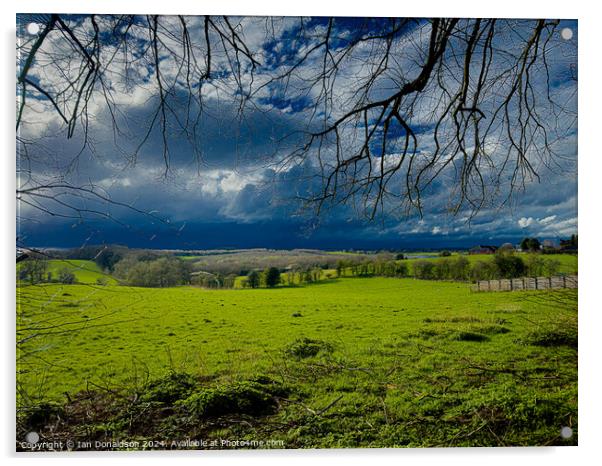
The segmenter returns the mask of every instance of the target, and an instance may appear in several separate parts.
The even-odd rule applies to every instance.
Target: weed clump
[[[426,328],[422,328],[417,332],[409,336],[419,338],[427,340],[433,337],[441,336],[441,332],[433,329]]]
[[[190,374],[172,372],[164,377],[150,382],[145,388],[144,392],[141,398],[144,401],[152,401],[170,404],[187,397],[191,394],[197,384],[196,381]]]
[[[315,356],[321,352],[326,353],[330,353],[334,350],[330,343],[324,341],[307,338],[301,338],[303,339],[298,339],[288,346],[284,353],[297,359],[302,359]]]
[[[288,396],[290,392],[289,388],[283,385],[269,376],[261,374],[253,377],[248,381],[262,385],[264,390],[275,396],[282,397]]]
[[[449,319],[449,322],[456,323],[476,323],[481,322],[483,321],[479,318],[472,316],[454,316]]]
[[[191,416],[199,418],[210,417],[217,417],[229,414],[240,414],[255,415],[270,414],[276,411],[277,405],[274,395],[267,385],[251,381],[245,381],[211,388],[207,388],[196,391],[187,398],[176,403],[176,405],[181,407]]]
[[[544,329],[533,332],[527,337],[527,342],[533,345],[546,347],[563,346],[568,346],[572,348],[578,348],[578,334],[576,326],[569,326],[563,327],[559,326],[551,329]]]

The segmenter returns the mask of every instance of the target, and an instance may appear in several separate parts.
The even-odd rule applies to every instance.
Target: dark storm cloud
[[[445,176],[437,180],[426,195],[424,217],[403,218],[393,215],[379,224],[359,220],[350,205],[334,206],[318,219],[301,210],[299,199],[313,192],[318,172],[311,162],[277,171],[270,163],[299,144],[299,131],[305,129],[313,96],[288,98],[277,88],[257,99],[257,107],[246,112],[241,120],[237,105],[224,98],[208,94],[194,143],[201,149],[200,154],[193,151],[193,146],[178,129],[175,119],[169,119],[170,170],[166,173],[161,134],[158,127],[154,128],[134,161],[132,156],[152,117],[157,101],[141,98],[125,99],[117,120],[121,133],[115,143],[111,118],[107,111],[98,110],[90,130],[90,146],[80,153],[83,142],[81,131],[68,141],[63,130],[53,119],[45,122],[42,110],[36,117],[43,123],[24,125],[22,135],[39,141],[29,149],[27,161],[37,179],[62,179],[76,185],[91,184],[112,199],[153,215],[149,216],[99,200],[75,200],[106,213],[109,219],[92,215],[71,219],[50,217],[24,206],[19,231],[22,240],[36,246],[75,246],[80,244],[119,243],[132,246],[165,248],[272,247],[372,248],[463,247],[488,240],[517,242],[524,234],[551,237],[566,236],[577,229],[576,130],[558,148],[561,158],[561,165],[550,168],[539,166],[540,180],[529,184],[503,209],[486,208],[471,220],[462,212],[455,216],[449,214],[448,193],[453,187]],[[552,69],[553,86],[565,91],[569,104],[576,107],[575,84],[570,81],[571,64],[559,59]],[[285,37],[291,32],[285,30],[280,38],[265,45],[274,67],[293,52]],[[416,116],[416,133],[428,135],[433,126]],[[173,104],[183,105],[183,96],[175,95]],[[503,183],[497,199],[503,199],[507,193]],[[559,126],[573,127],[570,121],[559,121]],[[420,148],[427,153],[429,146]]]

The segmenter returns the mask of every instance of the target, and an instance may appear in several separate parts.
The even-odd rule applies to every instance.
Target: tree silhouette
[[[22,25],[18,34],[17,111],[18,149],[22,160],[17,195],[20,201],[48,215],[80,218],[87,215],[108,216],[104,211],[84,206],[97,201],[113,202],[97,184],[73,185],[63,179],[45,183],[32,174],[30,160],[43,157],[38,140],[23,130],[41,110],[53,115],[53,132],[81,141],[81,149],[64,171],[72,170],[84,149],[95,151],[94,128],[102,113],[110,121],[116,146],[127,163],[135,164],[143,149],[157,134],[166,175],[170,172],[174,140],[186,140],[203,168],[202,118],[209,112],[207,103],[218,94],[221,103],[235,106],[240,125],[260,112],[269,116],[280,114],[285,105],[296,107],[306,124],[278,138],[268,164],[277,174],[296,166],[313,167],[307,177],[312,189],[298,197],[320,212],[326,206],[353,202],[370,220],[390,208],[397,212],[422,214],[426,197],[440,182],[450,187],[449,211],[455,214],[466,209],[472,216],[485,206],[505,205],[529,181],[538,179],[538,170],[559,163],[558,145],[575,128],[576,110],[562,87],[552,81],[559,50],[566,61],[576,64],[576,43],[560,39],[557,20],[357,18],[242,18],[207,16],[105,15],[48,15],[29,16],[43,27],[38,35],[28,38]],[[132,141],[120,96],[143,88],[150,109],[133,148],[123,145]],[[574,64],[569,79],[577,80]]]

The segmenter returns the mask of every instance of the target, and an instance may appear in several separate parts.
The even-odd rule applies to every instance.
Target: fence
[[[479,292],[504,291],[537,290],[541,290],[567,288],[578,288],[578,275],[568,275],[566,276],[540,277],[526,277],[510,279],[488,280],[477,281],[472,287],[472,291]]]

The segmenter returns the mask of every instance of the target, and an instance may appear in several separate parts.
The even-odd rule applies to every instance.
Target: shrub
[[[552,259],[547,259],[545,262],[545,272],[547,276],[552,276],[557,274],[561,264],[558,260]]]
[[[451,261],[446,258],[439,260],[435,262],[433,270],[433,278],[440,280],[450,279],[451,274]]]
[[[494,262],[499,272],[500,278],[514,278],[523,276],[526,269],[525,264],[521,257],[517,256],[510,252],[502,252],[495,253]]]
[[[398,262],[396,263],[395,264],[395,276],[398,277],[407,277],[408,275],[408,267],[407,263],[403,262]]]
[[[552,276],[558,273],[560,266],[560,261],[553,259],[545,259],[538,254],[528,254],[526,261],[526,266],[527,274],[532,277],[545,276]]]
[[[467,258],[462,256],[458,256],[450,262],[450,278],[454,280],[459,280],[463,281],[468,279],[470,276],[470,263]]]
[[[470,272],[471,278],[474,281],[494,279],[498,276],[498,270],[495,263],[492,261],[478,261],[473,264]]]
[[[435,278],[435,263],[432,261],[420,260],[413,263],[413,269],[415,278],[422,279],[431,279]]]
[[[545,264],[545,260],[538,254],[532,254],[527,254],[526,263],[526,271],[529,277],[533,277],[542,276],[544,273]]]

